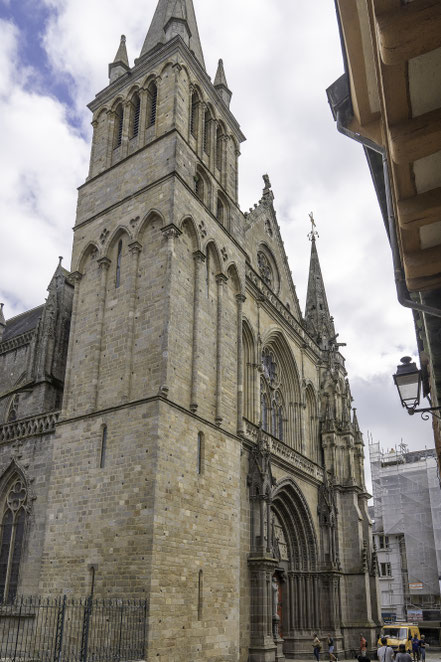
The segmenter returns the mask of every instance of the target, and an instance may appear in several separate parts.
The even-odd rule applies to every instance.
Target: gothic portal
[[[18,594],[69,595],[148,598],[147,659],[173,661],[256,662],[311,657],[313,633],[332,634],[340,652],[356,647],[361,629],[373,645],[378,622],[376,567],[363,473],[363,442],[354,410],[346,370],[326,297],[314,231],[311,235],[311,262],[305,317],[301,311],[285,254],[267,175],[260,200],[248,214],[238,207],[238,162],[244,136],[230,108],[231,95],[221,60],[213,83],[206,70],[192,0],[160,0],[141,52],[133,67],[129,64],[124,36],[109,71],[110,83],[91,103],[93,134],[89,175],[80,189],[70,272],[58,265],[45,305],[7,321],[0,314],[1,513],[0,592],[6,601]]]

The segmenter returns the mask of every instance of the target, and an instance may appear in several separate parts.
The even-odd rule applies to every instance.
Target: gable
[[[246,248],[250,265],[267,287],[271,290],[298,321],[302,321],[301,311],[283,243],[277,218],[273,203],[274,196],[269,187],[269,181],[265,180],[266,185],[262,198],[257,206],[245,215],[246,219],[245,233],[246,239]]]

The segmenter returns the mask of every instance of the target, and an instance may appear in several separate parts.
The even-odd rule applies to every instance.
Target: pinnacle
[[[199,35],[194,7],[193,0],[159,0],[154,16],[141,51],[140,57],[142,57],[160,44],[164,44],[176,34],[172,31],[168,31],[167,28],[171,21],[179,22],[184,25],[188,35],[188,46],[204,69],[205,65],[203,53]]]
[[[128,55],[126,45],[126,39],[125,35],[121,35],[120,44],[113,62],[115,64],[122,64],[129,67]]]

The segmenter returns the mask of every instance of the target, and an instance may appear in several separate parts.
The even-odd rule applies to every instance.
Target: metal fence
[[[79,599],[69,599],[65,596],[53,599],[30,597],[16,599],[13,603],[0,605],[0,662],[132,662],[144,659],[147,616],[147,601]]]

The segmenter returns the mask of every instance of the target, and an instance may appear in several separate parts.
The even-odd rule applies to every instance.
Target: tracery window
[[[257,256],[259,272],[264,282],[269,288],[273,288],[274,279],[273,272],[267,257],[262,251],[259,251]]]
[[[20,565],[24,536],[27,510],[28,492],[24,481],[21,477],[17,476],[10,486],[6,497],[1,524],[0,565],[0,602],[10,602],[15,598],[17,591]]]
[[[284,431],[284,422],[285,418],[284,409],[284,401],[281,389],[282,385],[278,384],[277,371],[277,365],[273,353],[266,347],[262,353],[262,367],[261,388],[261,417],[263,430],[271,434],[283,442],[285,436]]]

